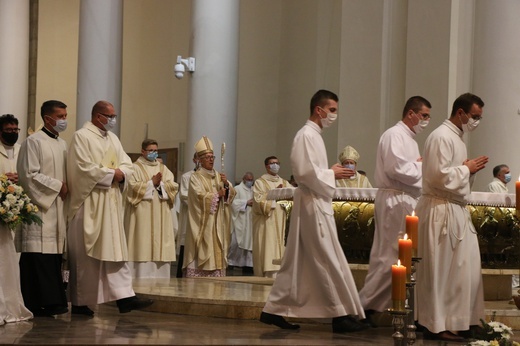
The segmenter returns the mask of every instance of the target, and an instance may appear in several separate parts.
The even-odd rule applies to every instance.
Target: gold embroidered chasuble
[[[230,183],[227,198],[218,199],[218,190],[224,187],[219,173],[214,170],[210,171],[201,168],[191,175],[188,194],[188,228],[186,232],[184,264],[184,268],[188,267],[193,261],[198,270],[204,271],[225,270],[227,266],[227,253],[230,241],[230,223],[231,219],[230,204],[233,200],[236,192]]]
[[[178,185],[174,180],[174,175],[165,165],[157,161],[152,162],[140,156],[133,165],[134,173],[128,181],[128,187],[126,196],[125,219],[125,230],[128,243],[129,261],[146,262],[150,261],[169,262],[176,260],[175,243],[171,210],[178,190]],[[155,189],[151,180],[153,176],[160,172],[162,176],[162,182],[160,186],[160,192]],[[151,196],[145,193],[151,189]]]

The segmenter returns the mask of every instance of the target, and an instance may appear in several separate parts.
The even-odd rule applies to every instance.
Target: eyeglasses
[[[417,112],[416,114],[420,115],[424,120],[429,120],[431,118],[430,114]]]
[[[115,114],[109,115],[111,114],[106,114],[99,112],[98,113],[104,116],[109,119],[112,119],[117,117],[117,115]]]
[[[205,156],[200,159],[209,160],[213,160],[217,157],[213,156]]]
[[[7,133],[19,133],[20,131],[20,129],[18,128],[15,129],[11,128],[6,128],[8,129],[3,129],[2,132]]]
[[[482,118],[482,116],[475,115],[469,114],[468,114],[470,117],[477,121],[481,120]]]

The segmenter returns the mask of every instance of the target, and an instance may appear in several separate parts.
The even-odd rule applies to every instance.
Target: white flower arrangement
[[[15,184],[8,179],[6,175],[0,175],[0,222],[4,223],[12,230],[21,224],[31,224],[35,222],[41,226],[42,221],[38,215],[38,207],[31,202],[29,197],[26,194],[21,186]]]
[[[478,335],[479,340],[473,341],[468,345],[475,346],[520,346],[520,343],[510,340],[513,333],[512,329],[506,325],[500,322],[494,321],[494,317],[493,320],[487,323],[482,320],[483,331],[481,335]]]

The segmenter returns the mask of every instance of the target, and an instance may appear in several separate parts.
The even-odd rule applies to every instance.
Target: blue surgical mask
[[[509,173],[505,174],[504,177],[505,183],[509,183],[511,180],[511,174]]]
[[[245,181],[245,185],[249,188],[250,188],[252,187],[254,182],[252,181]]]
[[[148,159],[146,160],[152,161],[152,162],[156,160],[158,156],[158,152],[154,151],[148,153],[146,158]]]

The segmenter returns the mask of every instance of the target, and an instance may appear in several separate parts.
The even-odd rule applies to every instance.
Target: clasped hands
[[[480,156],[474,159],[468,159],[463,162],[463,164],[467,166],[469,169],[471,174],[474,174],[484,168],[489,158],[486,156]]]

